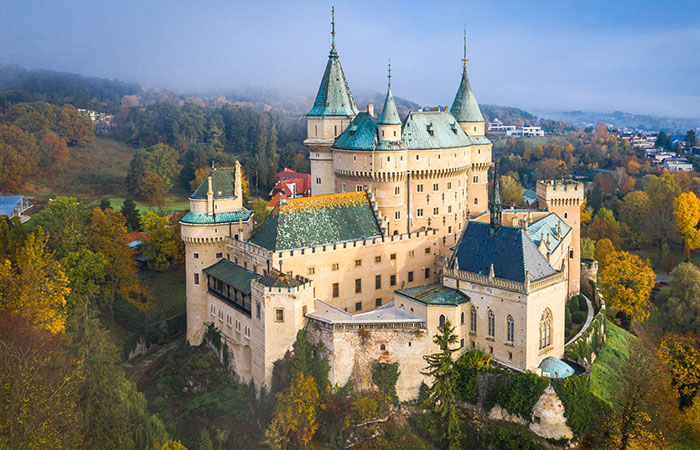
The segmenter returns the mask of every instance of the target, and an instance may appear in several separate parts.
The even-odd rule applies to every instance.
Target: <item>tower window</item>
[[[356,279],[355,282],[355,293],[361,293],[362,289],[361,284],[361,279]]]
[[[478,205],[478,198],[474,198],[474,205]]]
[[[339,283],[333,283],[332,288],[332,297],[335,298],[339,297]]]
[[[195,252],[193,254],[193,258],[195,259],[199,259],[199,253]]]
[[[446,320],[445,316],[444,315],[440,315],[439,318],[439,326],[443,326],[445,324]]]
[[[194,276],[194,283],[195,285],[199,285],[199,273],[195,273]]]
[[[418,184],[417,187],[417,191],[418,193],[422,193],[423,191],[423,184]]]
[[[381,275],[376,275],[375,278],[375,289],[381,289]]]
[[[394,188],[394,192],[396,196],[400,195],[400,188],[401,187],[397,186]]]
[[[425,278],[428,279],[430,278],[430,268],[426,268],[424,269],[425,273]]]
[[[393,134],[394,137],[398,136],[397,135],[396,131],[394,131]]]
[[[316,179],[316,184],[320,184],[319,185],[321,184],[321,179],[322,178],[318,177]]]
[[[423,210],[422,208],[418,208],[416,214],[418,218],[423,217]]]
[[[356,302],[355,305],[355,311],[361,311],[362,309],[362,303],[360,302]]]
[[[276,308],[278,309],[275,309],[275,321],[278,322],[284,322],[284,309],[280,308]]]
[[[395,220],[400,220],[400,211],[396,211],[395,214]]]
[[[488,317],[488,334],[491,338],[495,337],[495,316],[493,312],[489,310]]]
[[[568,219],[568,212],[564,212],[564,219]]]

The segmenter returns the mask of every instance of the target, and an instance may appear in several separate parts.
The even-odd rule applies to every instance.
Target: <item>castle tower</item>
[[[391,88],[391,66],[389,62],[388,77],[388,88],[383,110],[382,114],[378,122],[378,138],[381,140],[397,142],[401,140],[401,121],[396,107]]]
[[[467,176],[468,193],[468,209],[471,215],[478,215],[486,210],[488,198],[488,172],[491,162],[491,149],[492,145],[485,137],[485,122],[474,94],[471,88],[467,70],[466,37],[466,27],[464,33],[464,55],[462,59],[463,67],[461,82],[450,111],[466,134],[476,139],[483,140],[472,152],[472,160],[470,170]]]
[[[192,345],[200,345],[203,335],[203,324],[208,321],[207,297],[207,277],[203,270],[225,257],[225,242],[227,238],[238,239],[248,239],[253,224],[252,213],[243,206],[240,163],[236,162],[235,168],[213,168],[190,198],[190,211],[180,221],[182,238],[185,244],[186,294],[187,300],[187,340]]]
[[[566,264],[569,272],[569,296],[577,295],[580,291],[580,207],[584,199],[584,187],[582,183],[571,181],[537,181],[536,192],[539,208],[555,213],[568,225],[572,227],[572,242],[567,254]]]
[[[323,195],[335,193],[335,181],[332,156],[330,149],[334,141],[348,126],[352,120],[358,113],[353,97],[341,66],[335,44],[335,24],[333,7],[332,12],[332,45],[325,71],[313,106],[307,116],[307,139],[303,142],[310,149],[310,158],[312,190],[312,195]]]

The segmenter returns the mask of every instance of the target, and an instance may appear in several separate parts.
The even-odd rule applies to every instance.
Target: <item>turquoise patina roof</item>
[[[397,110],[390,85],[389,85],[384,105],[383,111],[378,123],[382,125],[400,125],[401,121]]]
[[[251,290],[250,284],[252,280],[260,278],[261,276],[234,263],[226,259],[222,259],[213,265],[203,270],[203,272],[233,287],[244,294],[249,295]]]
[[[471,301],[468,296],[457,290],[446,287],[440,284],[433,284],[419,287],[394,291],[399,295],[419,302],[428,305],[455,306]]]
[[[467,122],[483,122],[484,119],[474,94],[471,88],[468,76],[465,68],[462,73],[462,77],[458,91],[454,100],[450,111],[459,123]]]
[[[190,198],[197,200],[207,200],[208,184],[207,178],[212,177],[212,188],[215,199],[226,198],[235,198],[235,168],[213,168]]]
[[[486,137],[480,136],[471,137],[466,135],[450,112],[440,111],[429,112],[410,112],[402,127],[401,141],[395,142],[391,141],[379,140],[377,136],[377,120],[366,112],[359,113],[348,127],[336,140],[333,147],[337,149],[366,151],[379,150],[415,150],[466,147],[472,145],[485,145],[491,143]]]
[[[555,251],[558,247],[563,239],[568,235],[572,228],[564,222],[556,213],[552,213],[528,226],[528,235],[535,244],[539,246],[541,241],[546,241],[548,234],[550,244],[549,253]],[[556,236],[557,224],[559,227],[560,236],[558,240]]]
[[[287,250],[380,237],[382,233],[366,193],[361,191],[346,193],[291,199],[284,204],[278,204],[249,241],[254,244],[275,251]]]
[[[243,221],[247,221],[251,215],[251,211],[242,206],[242,209],[238,211],[223,213],[218,213],[214,215],[209,215],[201,213],[188,212],[180,221],[183,223],[200,224],[214,224]]]
[[[539,367],[541,371],[543,376],[550,378],[565,378],[574,374],[574,370],[566,363],[554,357],[547,357],[540,363]]]
[[[334,46],[330,51],[328,62],[312,109],[309,111],[308,116],[353,116],[357,114],[358,110],[356,106],[339,60],[337,51]]]

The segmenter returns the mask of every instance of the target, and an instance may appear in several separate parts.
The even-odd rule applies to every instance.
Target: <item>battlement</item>
[[[585,191],[583,183],[569,180],[563,181],[547,180],[549,181],[538,181],[536,185],[536,192],[537,198],[541,205],[545,204],[561,206],[579,206],[584,199]]]

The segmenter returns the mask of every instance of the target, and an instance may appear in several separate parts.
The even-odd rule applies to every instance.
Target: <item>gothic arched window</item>
[[[507,341],[509,342],[513,342],[514,340],[514,322],[513,317],[509,315],[507,319]]]
[[[542,349],[550,345],[551,345],[552,323],[552,315],[550,309],[546,308],[543,313],[541,318],[539,327],[540,339],[540,349]]]
[[[446,320],[444,315],[440,315],[439,320],[439,325],[442,326],[445,324],[445,320]]]
[[[476,308],[472,305],[470,312],[470,330],[473,334],[477,332],[477,321]]]
[[[491,337],[495,337],[495,316],[493,312],[489,310],[488,315],[488,335]]]
[[[465,322],[465,315],[463,311],[461,314],[461,324],[464,324]]]

